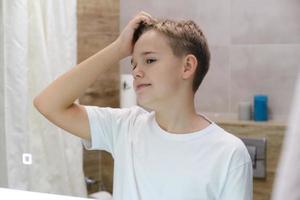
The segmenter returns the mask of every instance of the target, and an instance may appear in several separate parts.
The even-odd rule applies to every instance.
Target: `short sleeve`
[[[87,150],[104,150],[110,153],[114,156],[115,149],[119,141],[123,139],[128,136],[128,132],[132,129],[135,119],[138,115],[141,108],[138,108],[137,106],[130,108],[114,108],[106,107],[88,106],[84,106],[87,112],[89,123],[91,138],[91,140],[82,139],[82,143]]]
[[[244,144],[240,141],[235,150],[233,155],[231,159],[231,163],[221,192],[219,198],[221,200],[253,200],[253,173],[252,162],[249,154]]]
[[[220,200],[252,200],[253,198],[253,181],[252,162],[248,162],[236,168],[229,172],[222,194],[220,196]]]

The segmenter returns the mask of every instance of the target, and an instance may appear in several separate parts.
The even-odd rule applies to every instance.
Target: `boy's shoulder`
[[[236,135],[232,134],[234,133],[228,132],[228,131],[224,129],[220,126],[218,124],[214,123],[216,128],[215,129],[215,130],[218,134],[218,138],[220,142],[228,143],[236,146],[241,146],[241,145],[243,146],[244,144],[240,138]]]
[[[106,107],[90,106],[85,106],[87,109],[92,110],[98,113],[105,112],[109,113],[113,115],[121,115],[129,117],[130,116],[138,116],[142,114],[148,114],[151,112],[139,106],[135,106],[123,108]]]
[[[85,106],[85,108],[87,112],[89,118],[93,119],[102,120],[106,121],[110,123],[127,124],[135,124],[138,120],[147,118],[147,116],[151,113],[139,106],[135,106],[123,108],[103,107],[95,106],[91,105],[93,106],[87,105],[89,106]]]
[[[127,114],[127,117],[132,117],[136,118],[148,116],[151,114],[151,111],[144,109],[144,108],[137,105],[135,106],[134,106],[126,108],[119,108],[115,110],[119,110],[117,112],[123,113]]]
[[[232,155],[238,160],[243,163],[252,161],[251,160],[248,151],[245,144],[244,143],[238,136],[231,133],[225,130],[219,126],[220,125],[215,124],[215,132],[214,145],[220,150],[224,152],[230,153]]]

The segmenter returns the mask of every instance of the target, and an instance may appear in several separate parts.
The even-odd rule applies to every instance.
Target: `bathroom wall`
[[[211,61],[211,67],[205,79],[196,96],[196,106],[198,111],[208,114],[209,116],[234,119],[237,117],[238,103],[242,101],[252,101],[253,95],[259,93],[263,93],[269,95],[270,118],[277,121],[286,121],[289,111],[289,107],[297,75],[300,68],[299,60],[300,56],[300,1],[296,0],[283,1],[279,0],[266,0],[262,1],[258,0],[225,0],[221,1],[201,0],[187,0],[183,1],[177,0],[171,1],[160,1],[150,0],[146,1],[134,0],[122,0],[120,3],[120,25],[122,30],[132,16],[142,9],[156,17],[164,17],[176,19],[192,19],[202,28],[207,37],[210,47],[212,56]],[[130,73],[130,68],[129,59],[126,59],[121,62],[121,73]]]
[[[78,52],[78,63],[79,63],[103,48],[114,40],[115,40],[119,33],[119,0],[101,0],[103,1],[95,0],[78,0]],[[102,106],[119,107],[119,64],[115,63],[108,71],[99,76],[99,78],[84,94],[79,100],[81,104]],[[98,191],[98,189],[105,190],[112,192],[112,184],[113,162],[112,157],[107,153],[103,151],[88,151],[84,150],[84,169],[85,175],[97,181],[97,184],[88,187],[88,192],[90,193]]]
[[[189,0],[183,1],[175,0],[169,5],[169,1],[158,1],[116,0],[91,1],[78,0],[78,63],[100,50],[114,40],[130,19],[140,10],[144,10],[157,17],[166,17],[178,19],[193,19],[202,27],[207,36],[212,53],[211,68],[203,84],[198,91],[196,98],[197,110],[217,117],[231,119],[235,118],[238,102],[252,99],[252,95],[256,93],[266,93],[270,98],[270,110],[272,118],[278,121],[285,121],[289,112],[289,106],[296,77],[300,55],[300,24],[296,22],[300,15],[300,3],[296,0],[284,1],[276,0],[270,1],[246,0],[241,2],[236,0],[213,1],[205,0]],[[244,136],[267,137],[269,145],[267,155],[268,159],[267,178],[263,180],[254,180],[254,200],[265,200],[270,198],[271,191],[285,129],[284,123],[280,125],[260,124],[247,125],[236,123],[226,123],[221,120],[219,124],[227,130],[238,136]],[[104,74],[99,79],[80,99],[80,104],[119,107],[119,73],[130,73],[130,66],[128,58],[120,62],[120,71],[117,64]],[[98,184],[90,187],[89,192],[97,191],[99,187],[112,192],[113,161],[110,155],[104,152],[90,151],[84,151],[84,166],[85,174],[94,179],[98,180]]]

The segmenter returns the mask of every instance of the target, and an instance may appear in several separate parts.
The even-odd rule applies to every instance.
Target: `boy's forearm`
[[[113,43],[108,46],[79,64],[70,70],[60,76],[55,80],[34,99],[34,104],[40,111],[50,113],[51,112],[55,112],[66,109],[73,104],[75,100],[83,94],[89,86],[96,81],[100,74],[117,62],[122,58],[118,50],[118,46],[114,43]]]

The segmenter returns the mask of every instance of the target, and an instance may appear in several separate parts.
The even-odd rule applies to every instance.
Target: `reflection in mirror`
[[[212,56],[210,71],[195,97],[195,105],[197,112],[203,113],[225,130],[238,137],[265,138],[268,142],[263,179],[254,178],[253,199],[269,199],[276,171],[289,113],[289,107],[299,66],[300,48],[294,44],[299,44],[300,27],[298,20],[299,7],[296,1],[283,2],[262,2],[257,0],[236,1],[231,1],[228,7],[228,1],[217,2],[200,0],[174,1],[170,2],[153,0],[142,2],[127,0],[88,1],[84,0],[57,1],[47,0],[41,1],[1,0],[0,8],[0,94],[0,187],[14,189],[81,197],[97,198],[103,200],[111,198],[113,191],[113,176],[114,164],[112,155],[104,151],[88,151],[83,148],[82,140],[59,126],[52,123],[33,106],[33,99],[57,78],[114,41],[133,16],[141,10],[145,10],[154,16],[175,19],[191,19],[200,24],[207,36]],[[119,75],[132,73],[129,60],[123,59],[120,63],[120,72],[117,62],[99,76],[97,81],[80,96],[79,101],[81,105],[94,105],[102,107],[120,107],[119,88]],[[237,119],[238,105],[242,102],[252,102],[253,95],[263,93],[268,95],[270,120],[266,122],[254,122],[248,114],[247,121]],[[274,24],[280,24],[290,24],[283,29]],[[187,175],[189,170],[179,172]],[[283,62],[275,58],[285,58]],[[154,181],[153,187],[159,185]],[[249,10],[250,5],[255,9]],[[151,170],[148,166],[144,170]],[[266,13],[265,8],[270,9]],[[157,166],[154,161],[153,167]]]

